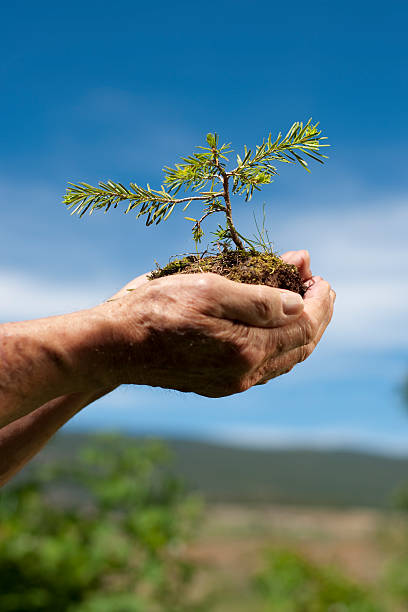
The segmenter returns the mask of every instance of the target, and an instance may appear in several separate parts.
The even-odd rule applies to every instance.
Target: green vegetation
[[[392,612],[403,609],[408,597],[406,574],[406,518],[394,529],[398,547],[390,555],[388,542],[378,553],[382,564],[384,552],[388,565],[387,582],[379,573],[364,585],[354,574],[347,577],[347,561],[336,568],[324,565],[325,558],[312,554],[317,544],[323,551],[329,543],[333,550],[349,531],[344,524],[337,536],[337,520],[344,515],[336,510],[331,533],[321,522],[321,510],[306,510],[307,523],[298,522],[299,511],[294,508],[292,520],[283,506],[272,522],[269,508],[246,510],[241,507],[218,506],[222,514],[206,527],[203,520],[212,508],[203,511],[198,500],[180,484],[180,465],[208,462],[206,478],[218,481],[220,471],[223,484],[234,472],[233,455],[237,461],[235,468],[243,486],[250,475],[243,469],[250,453],[226,455],[234,450],[202,445],[199,455],[192,452],[191,446],[173,443],[173,453],[160,443],[113,436],[94,437],[60,435],[22,475],[4,488],[0,500],[0,611],[5,612],[247,612]],[[308,453],[294,454],[298,472]],[[363,558],[368,559],[380,544],[377,538]],[[261,453],[252,467],[258,467],[268,454]],[[319,513],[313,528],[310,518],[313,512]],[[216,472],[210,458],[215,454],[218,467]],[[268,551],[265,561],[259,556],[266,546]],[[384,526],[392,525],[388,514]],[[272,455],[264,470],[270,470]],[[198,517],[204,527],[198,532]],[[289,479],[293,489],[297,483]],[[235,496],[239,486],[234,483]],[[360,545],[366,536],[360,535]]]
[[[403,600],[405,604],[405,610],[408,600],[408,504],[408,484],[406,481],[394,489],[392,499],[395,507],[402,515],[402,521],[399,526],[399,531],[397,537],[396,548],[398,552],[396,557],[388,567],[388,589],[398,598]],[[402,399],[408,408],[408,376],[406,376],[402,386]]]
[[[285,612],[384,612],[384,608],[376,605],[367,592],[338,573],[328,569],[319,567],[307,561],[299,554],[289,551],[273,551],[268,552],[266,566],[255,578],[255,586],[262,598],[267,604],[267,610]]]
[[[386,565],[386,589],[393,595],[396,600],[404,602],[403,610],[407,610],[408,600],[408,485],[406,484],[398,488],[394,496],[394,502],[399,514],[398,520],[394,520],[394,539],[392,543],[393,553],[392,560]]]
[[[122,447],[120,440],[110,437],[101,437],[83,449],[79,459],[68,462],[52,463],[36,470],[30,478],[7,488],[2,494],[0,508],[0,611],[6,612],[153,612],[160,610],[179,612],[190,609],[186,604],[188,588],[193,576],[194,567],[183,558],[183,550],[194,529],[198,508],[196,499],[184,494],[180,482],[168,470],[168,451],[159,443]]]
[[[195,201],[203,202],[202,214],[198,218],[184,217],[193,223],[192,232],[196,246],[204,237],[203,221],[214,214],[222,213],[224,222],[218,226],[213,244],[228,250],[233,246],[237,249],[254,251],[257,247],[268,248],[264,230],[258,232],[258,240],[250,240],[238,232],[232,217],[231,195],[245,195],[245,202],[250,200],[254,191],[271,182],[278,173],[275,163],[298,163],[309,172],[306,157],[322,163],[325,157],[319,150],[330,145],[321,143],[327,138],[322,136],[318,126],[309,120],[306,124],[299,122],[294,123],[284,138],[280,132],[274,140],[271,135],[252,151],[245,146],[243,157],[237,155],[235,168],[226,170],[227,154],[231,153],[230,144],[220,144],[217,133],[207,135],[207,146],[199,147],[202,151],[181,159],[181,163],[163,169],[165,177],[163,185],[157,190],[141,187],[132,182],[128,188],[122,184],[110,180],[95,187],[83,182],[78,184],[70,183],[63,201],[73,213],[82,216],[87,212],[92,213],[97,209],[106,212],[124,202],[128,202],[125,214],[136,209],[137,217],[146,216],[146,226],[159,223],[169,218],[176,206],[182,206],[184,211]],[[175,197],[182,189],[189,194],[182,197]]]
[[[408,485],[406,482],[396,488],[393,492],[392,497],[393,504],[396,509],[405,513],[408,513]]]

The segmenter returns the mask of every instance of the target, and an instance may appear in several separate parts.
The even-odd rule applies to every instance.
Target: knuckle
[[[209,273],[200,274],[196,275],[196,286],[199,291],[204,294],[208,293],[212,291],[216,282],[215,275]]]
[[[289,365],[283,368],[273,376],[270,378],[275,378],[275,377],[290,373],[293,370],[294,366],[295,365]]]
[[[310,344],[313,340],[316,335],[317,330],[317,326],[316,322],[309,317],[304,317],[302,321],[299,323],[301,331],[302,337],[302,346],[304,347]]]
[[[321,283],[321,287],[323,287],[326,292],[328,296],[330,295],[331,287],[330,283],[327,281],[322,279]]]
[[[238,381],[235,387],[236,391],[234,392],[238,393],[241,393],[247,390],[252,386],[249,378],[248,377],[244,378],[243,378]]]
[[[305,249],[301,249],[299,252],[300,256],[305,260],[307,261],[310,260],[310,256],[309,251]]]
[[[252,338],[244,342],[237,340],[235,347],[236,348],[235,357],[238,366],[245,372],[250,371],[258,367],[265,360],[265,351],[262,347],[262,343]]]
[[[258,295],[253,301],[253,307],[256,313],[258,319],[266,322],[270,320],[271,316],[270,305],[266,298],[262,295]]]
[[[198,292],[203,298],[211,298],[219,300],[221,295],[227,291],[225,284],[231,282],[218,274],[207,272],[209,273],[202,273],[191,275],[184,275],[187,276],[194,276],[194,290]]]
[[[314,349],[316,345],[314,342],[310,342],[310,343],[301,347],[300,348],[299,362],[303,362],[304,361],[310,356]]]
[[[285,338],[283,334],[279,332],[276,336],[274,344],[274,355],[277,356],[281,355],[286,351],[286,347]]]

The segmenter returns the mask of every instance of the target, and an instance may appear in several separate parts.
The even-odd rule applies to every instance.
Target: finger
[[[319,276],[314,276],[305,283],[307,289],[304,296],[304,300],[307,301],[311,300],[310,304],[314,304],[321,300],[328,299],[331,291],[333,291],[329,283]]]
[[[330,289],[329,297],[329,301],[328,308],[324,312],[324,316],[321,317],[317,331],[315,336],[310,343],[306,347],[306,355],[304,359],[312,352],[320,340],[323,334],[330,322],[332,318],[335,299],[335,293]]]
[[[273,379],[288,373],[292,370],[294,366],[301,362],[303,354],[300,346],[285,354],[285,355],[278,359],[273,360],[273,365],[268,367],[268,364],[258,372],[259,380],[254,385],[264,385]]]
[[[324,333],[332,318],[333,314],[334,305],[335,299],[335,292],[332,290],[330,290],[327,308],[322,308],[319,320],[317,321],[318,327],[315,335],[308,344],[303,347],[303,354],[301,357],[300,361],[302,361],[308,357],[313,351],[316,347]]]
[[[207,313],[215,317],[237,321],[256,327],[267,328],[273,328],[286,325],[299,318],[304,308],[304,302],[299,294],[289,291],[277,289],[262,285],[249,285],[228,280],[218,275],[208,274],[200,274],[201,279],[197,281],[206,284],[205,290],[208,290],[208,295],[210,299]]]
[[[300,347],[304,347],[312,343],[318,334],[321,325],[327,326],[332,314],[332,301],[330,291],[330,285],[325,281],[318,277],[314,277],[313,289],[311,288],[306,292],[304,300],[304,311],[300,317],[289,323],[283,328],[269,330],[267,334],[258,329],[257,338],[252,341],[262,344],[265,348],[265,362],[278,356]]]
[[[329,296],[328,307],[324,311],[324,315],[321,317],[315,334],[308,343],[302,343],[302,333],[293,337],[294,342],[300,342],[298,346],[291,346],[290,335],[287,336],[285,342],[283,342],[281,355],[277,356],[272,356],[264,361],[261,365],[258,371],[259,381],[255,384],[264,384],[269,380],[289,371],[298,363],[305,360],[311,354],[318,344],[332,317],[335,298],[335,292],[330,289]],[[277,333],[282,332],[284,330],[277,330]],[[303,334],[303,341],[305,337]]]
[[[272,358],[264,363],[258,372],[259,380],[256,384],[265,384],[270,380],[291,371],[295,365],[302,362],[309,357],[316,347],[319,342],[331,319],[331,315],[323,322],[322,322],[314,339],[308,344],[294,348],[276,358]]]
[[[334,299],[331,288],[328,282],[318,277],[313,277],[313,282],[306,292],[304,298],[305,316],[307,316],[316,330],[316,335],[318,335],[321,325],[327,326],[331,318],[333,310]]]
[[[257,375],[261,378],[254,384],[259,385],[265,384],[269,381],[275,378],[291,371],[295,365],[302,362],[309,357],[316,347],[322,336],[329,322],[328,320],[326,323],[321,325],[317,334],[313,341],[307,345],[297,347],[290,350],[277,358],[272,358],[264,363],[257,373]]]
[[[310,279],[312,276],[310,265],[310,253],[306,250],[300,250],[296,251],[289,251],[283,254],[281,257],[285,262],[296,266],[298,269],[301,277],[303,281]]]

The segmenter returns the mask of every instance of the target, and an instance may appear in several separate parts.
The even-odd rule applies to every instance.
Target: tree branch
[[[206,195],[200,196],[196,196],[183,198],[181,199],[163,200],[163,203],[168,202],[166,201],[171,202],[177,204],[182,203],[188,201],[199,200],[203,201],[205,200],[214,199],[218,197],[223,197],[224,192],[210,193],[209,191]]]

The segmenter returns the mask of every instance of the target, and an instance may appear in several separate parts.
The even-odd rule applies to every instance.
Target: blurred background
[[[313,272],[328,279],[338,293],[334,320],[314,355],[286,376],[236,397],[212,399],[145,387],[123,387],[79,413],[19,478],[1,492],[0,559],[1,571],[0,608],[5,611],[58,610],[110,611],[157,610],[276,610],[281,611],[408,610],[408,536],[404,511],[408,506],[408,416],[404,408],[404,382],[408,368],[407,202],[406,143],[407,53],[405,33],[408,10],[405,2],[291,2],[289,7],[266,2],[143,3],[119,1],[109,6],[76,0],[68,4],[18,2],[3,8],[0,43],[0,322],[33,318],[74,311],[101,302],[134,277],[193,249],[188,222],[176,213],[166,224],[145,228],[142,221],[118,211],[80,219],[70,216],[61,202],[68,181],[93,183],[108,179],[160,186],[164,167],[191,153],[213,130],[238,153],[298,121],[318,120],[331,146],[326,166],[315,164],[310,175],[296,167],[282,167],[276,181],[247,203],[236,201],[237,226],[247,235],[255,232],[253,213],[261,214],[265,202],[269,234],[277,251],[305,248],[311,252]]]

